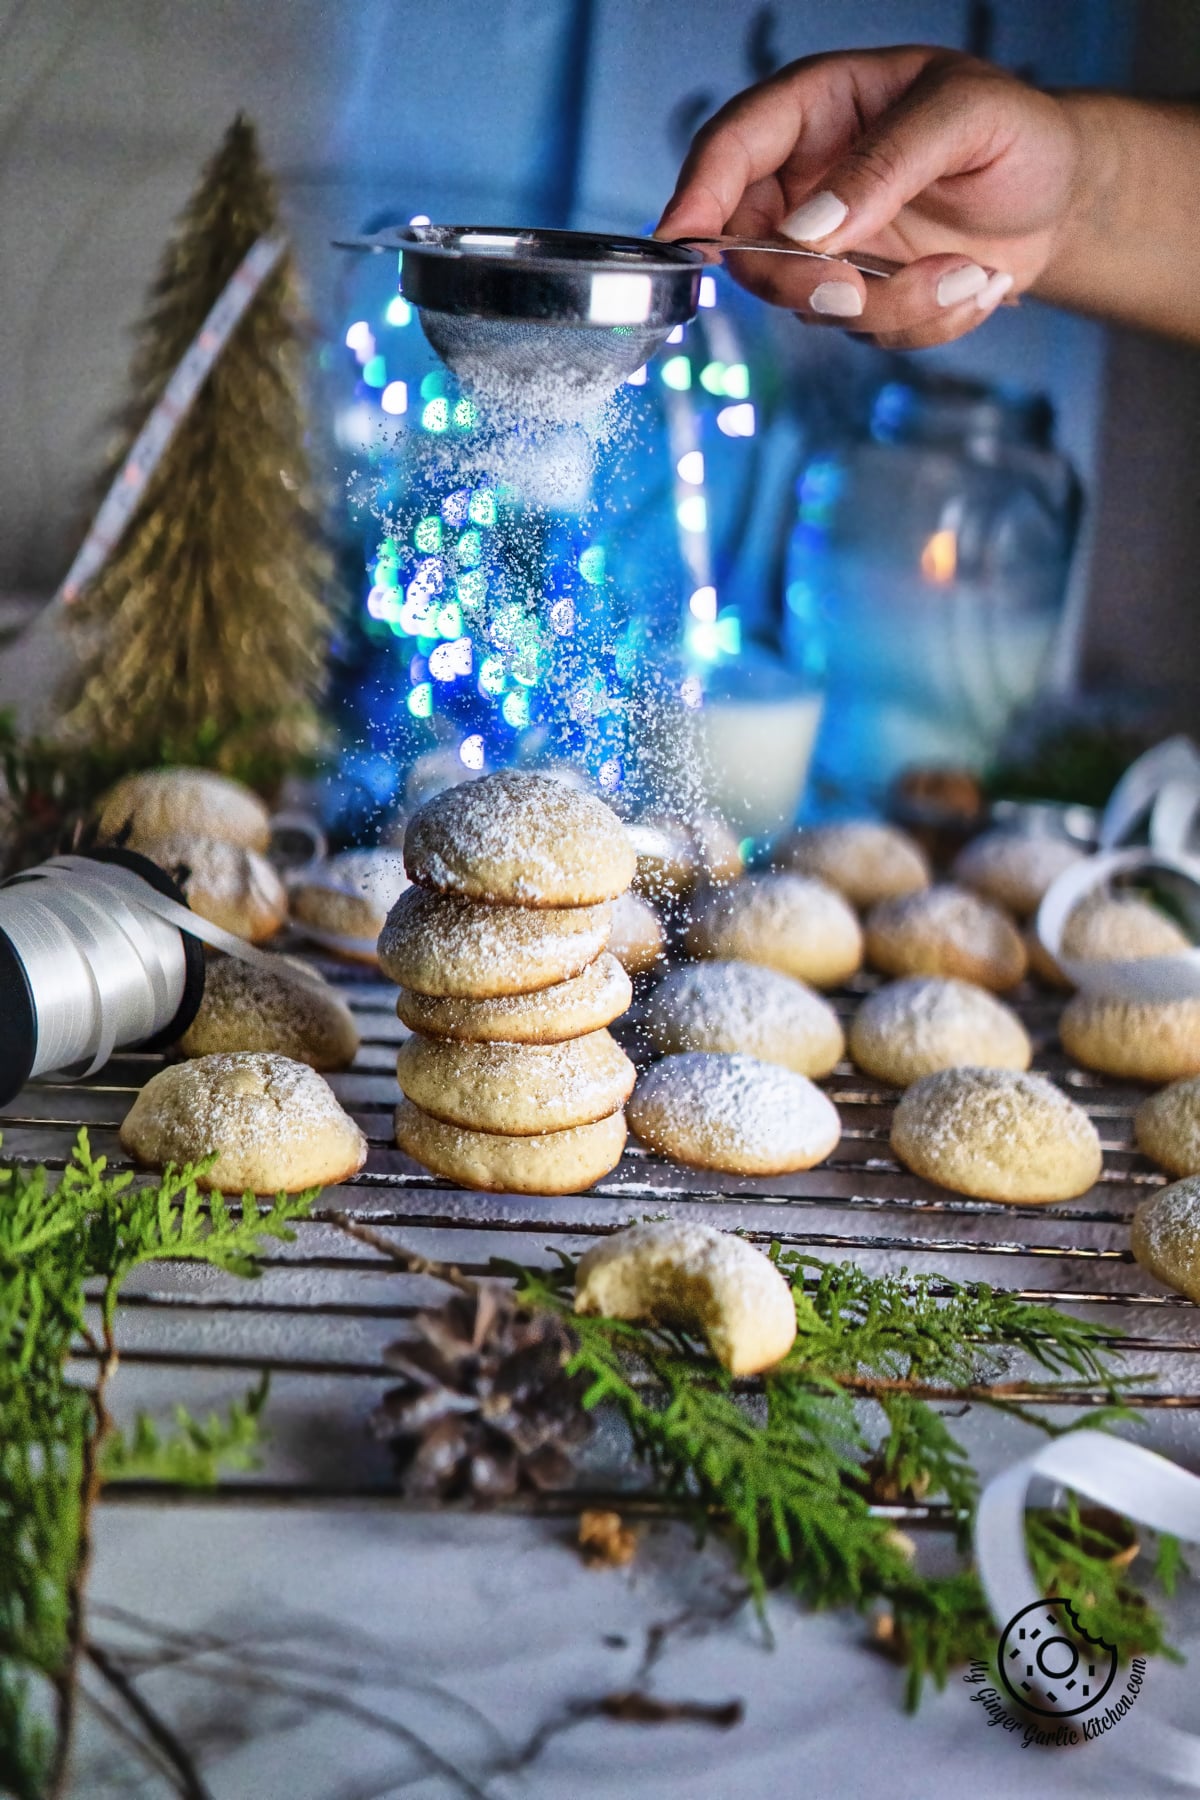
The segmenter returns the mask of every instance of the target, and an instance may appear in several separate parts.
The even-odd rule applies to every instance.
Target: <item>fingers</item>
[[[847,146],[863,117],[873,118],[887,108],[938,51],[907,48],[879,52],[806,58],[730,101],[698,133],[685,160],[674,192],[655,234],[676,240],[691,235],[720,235],[748,189],[789,163],[816,180],[832,158]]]
[[[870,241],[886,228],[902,208],[941,180],[979,172],[1006,147],[1008,126],[998,96],[1011,91],[1010,79],[958,59],[953,64],[931,63],[903,96],[822,175],[820,187],[789,214],[778,227],[785,235],[835,253]]]
[[[826,272],[824,295],[820,286],[810,294],[807,322],[838,323],[849,331],[870,336],[881,348],[903,350],[928,348],[953,341],[981,325],[1011,290],[1014,278],[1005,271],[989,271],[958,256],[932,256],[917,260],[891,279],[867,279],[861,311],[851,315],[847,295],[847,314],[838,318],[828,301],[831,278]]]

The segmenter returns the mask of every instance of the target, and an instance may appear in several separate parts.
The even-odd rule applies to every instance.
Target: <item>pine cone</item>
[[[522,1489],[544,1490],[568,1485],[573,1469],[567,1448],[584,1440],[591,1423],[580,1402],[586,1383],[563,1372],[572,1347],[567,1329],[556,1316],[518,1311],[502,1289],[483,1285],[476,1296],[457,1294],[438,1310],[417,1315],[418,1336],[398,1341],[384,1350],[384,1360],[403,1374],[403,1383],[387,1392],[371,1420],[376,1435],[391,1441],[404,1488],[411,1494],[456,1498],[471,1494],[488,1499],[507,1498]]]

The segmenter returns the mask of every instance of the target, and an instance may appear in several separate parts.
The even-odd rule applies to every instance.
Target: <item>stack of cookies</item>
[[[382,970],[400,986],[397,1013],[413,1034],[399,1049],[397,1074],[403,1097],[395,1117],[398,1146],[435,1173],[465,1186],[508,1192],[563,1194],[587,1187],[617,1165],[625,1142],[624,1104],[634,1084],[634,1068],[605,1027],[627,1008],[632,993],[626,972],[607,948],[615,899],[627,889],[635,872],[635,851],[615,814],[598,798],[546,776],[507,771],[439,793],[410,820],[404,842],[405,870],[413,884],[391,908],[377,948]]]

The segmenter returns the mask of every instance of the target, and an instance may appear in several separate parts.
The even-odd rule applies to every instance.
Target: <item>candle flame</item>
[[[923,575],[931,582],[940,585],[951,582],[954,578],[957,566],[957,532],[952,528],[943,528],[934,532],[925,545],[920,555],[920,566]]]

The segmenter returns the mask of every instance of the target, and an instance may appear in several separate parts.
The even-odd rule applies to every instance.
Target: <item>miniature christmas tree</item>
[[[99,751],[106,763],[130,768],[171,761],[203,762],[267,785],[312,754],[320,740],[316,709],[329,627],[328,594],[334,564],[321,534],[305,448],[306,426],[300,379],[302,352],[294,270],[285,254],[236,328],[174,437],[111,557],[70,610],[80,664],[63,695],[62,733],[69,742]],[[165,252],[137,333],[128,400],[100,490],[103,494],[212,306],[255,240],[278,229],[276,201],[250,122],[238,115],[182,214]]]

